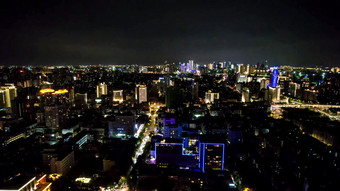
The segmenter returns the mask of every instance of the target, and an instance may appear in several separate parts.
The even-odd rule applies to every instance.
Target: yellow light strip
[[[51,183],[43,190],[41,191],[45,191],[53,184]]]
[[[68,93],[68,90],[64,89],[60,89],[56,91],[55,90],[54,94],[61,94]]]
[[[38,180],[36,181],[39,182],[45,177],[46,177],[46,174],[44,175]]]
[[[55,92],[55,90],[50,88],[46,88],[48,89],[42,89],[41,88],[40,93],[44,94],[45,93],[51,93]]]
[[[33,178],[23,186],[19,189],[17,190],[19,191],[26,187],[26,186],[36,179],[36,177]]]

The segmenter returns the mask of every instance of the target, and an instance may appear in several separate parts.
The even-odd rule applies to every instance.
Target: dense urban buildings
[[[340,100],[338,96],[340,85],[340,74],[338,68],[306,68],[287,66],[280,66],[235,64],[231,62],[216,62],[203,67],[191,59],[184,65],[186,69],[182,71],[183,63],[159,65],[153,67],[136,65],[36,67],[30,66],[25,67],[13,66],[0,68],[1,94],[1,119],[0,123],[1,147],[1,189],[15,188],[10,186],[18,179],[18,184],[30,190],[40,188],[37,179],[45,174],[45,189],[62,190],[69,186],[71,190],[114,190],[125,189],[150,190],[154,189],[167,190],[277,190],[287,189],[296,190],[335,190],[339,185],[339,148]],[[66,80],[61,83],[58,78],[61,73]],[[105,74],[108,78],[97,79]],[[27,81],[31,82],[23,85]]]

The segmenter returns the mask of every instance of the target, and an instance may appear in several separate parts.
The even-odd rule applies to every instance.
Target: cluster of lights
[[[55,90],[50,88],[45,88],[47,89],[41,89],[40,92],[41,94],[50,93],[59,94],[63,94],[68,93],[68,90],[64,89],[60,89],[56,91]]]
[[[74,181],[79,182],[81,182],[87,184],[91,181],[91,178],[81,177],[79,178],[78,178]]]
[[[54,181],[60,178],[61,176],[61,174],[59,174],[53,173],[55,174],[51,174],[49,175],[49,179],[50,179]]]

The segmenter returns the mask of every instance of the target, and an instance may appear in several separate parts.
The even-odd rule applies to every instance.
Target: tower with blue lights
[[[270,82],[270,86],[274,88],[277,87],[278,83],[278,67],[276,66],[275,65],[273,71]]]

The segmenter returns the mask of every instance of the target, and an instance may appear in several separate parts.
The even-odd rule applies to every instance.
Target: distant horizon
[[[98,63],[94,64],[85,63],[79,64],[65,64],[67,63],[60,64],[54,63],[56,64],[32,64],[20,65],[12,64],[8,65],[0,64],[1,67],[10,67],[14,66],[19,67],[39,67],[58,66],[120,66],[129,65],[134,66],[132,65],[143,66],[154,66],[170,64],[175,63],[175,64],[184,63],[188,63],[188,61],[179,61],[175,62],[171,62],[165,63],[165,62],[157,64],[115,64],[111,63],[103,64]],[[300,67],[304,67],[306,68],[310,67],[315,68],[336,68],[340,67],[340,64],[338,65],[331,66],[331,65],[326,66],[322,65],[299,65],[285,64],[281,65],[277,64],[273,64],[269,62],[266,64],[259,62],[255,64],[250,64],[242,62],[235,62],[229,61],[233,64],[255,65],[259,64],[263,64],[266,66],[272,67],[277,66],[281,67],[282,66]],[[205,65],[222,62],[230,62],[228,61],[214,61],[207,63],[203,63],[197,62],[193,59],[195,63],[199,64],[200,65]]]

